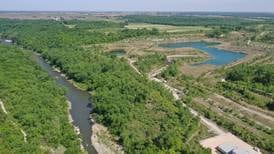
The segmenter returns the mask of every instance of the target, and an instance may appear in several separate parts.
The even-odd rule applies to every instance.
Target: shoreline
[[[91,118],[92,126],[92,133],[91,140],[92,144],[98,153],[99,154],[124,154],[123,148],[122,146],[117,144],[114,139],[112,135],[108,132],[107,128],[102,125],[97,123],[92,119]]]
[[[67,99],[66,98],[67,105],[68,103],[68,109],[67,107],[68,111],[68,115],[69,123],[73,126],[74,130],[74,131],[78,136],[80,135],[80,131],[78,127],[73,124],[74,121],[71,115],[70,110],[72,109],[71,104],[71,102]],[[82,141],[83,140],[79,137],[78,138],[80,142],[80,148],[82,151],[86,151],[83,145]]]
[[[122,146],[119,145],[111,139],[112,137],[107,130],[107,128],[97,123],[91,117],[91,133],[92,131],[91,139],[91,143],[92,145],[95,149],[98,154],[124,154],[123,149],[122,151]],[[53,70],[61,74],[61,76],[65,77],[67,81],[71,83],[73,86],[82,91],[86,91],[86,90],[78,86],[76,82],[72,79],[70,81],[67,76],[56,66],[53,65],[51,66]],[[74,125],[73,124],[73,119],[70,113],[71,108],[72,110],[71,103],[68,99],[67,101],[68,105],[68,113],[69,121],[72,125],[74,128],[74,130],[79,136],[80,132],[79,128]],[[82,139],[80,137],[79,139],[81,143],[80,145],[81,149],[81,150],[86,151],[82,143]],[[103,142],[102,142],[101,138],[103,137],[107,137],[107,141]],[[47,62],[49,61],[47,60],[46,60]]]

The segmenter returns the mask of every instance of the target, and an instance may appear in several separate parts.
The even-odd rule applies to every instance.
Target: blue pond
[[[238,60],[245,57],[247,55],[245,54],[240,52],[225,50],[214,47],[211,45],[216,45],[216,43],[212,43],[206,42],[200,41],[202,42],[186,42],[176,43],[164,44],[160,45],[160,47],[176,49],[174,48],[184,48],[189,47],[201,50],[207,53],[211,56],[211,59],[208,60],[198,64],[209,64],[217,66],[221,66],[224,65],[229,64]]]

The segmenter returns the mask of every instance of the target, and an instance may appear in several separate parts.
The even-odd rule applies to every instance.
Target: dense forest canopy
[[[101,48],[96,46],[87,49],[82,46],[102,43],[106,43],[134,37],[142,37],[154,35],[159,35],[159,31],[154,29],[153,30],[141,29],[131,30],[122,28],[121,24],[110,22],[104,23],[90,22],[82,23],[84,22],[68,21],[77,25],[73,28],[68,28],[63,23],[52,21],[22,21],[0,20],[0,33],[5,37],[15,39],[18,45],[42,53],[43,57],[49,60],[51,64],[56,66],[66,73],[68,77],[78,82],[84,83],[88,86],[88,90],[93,91],[94,95],[92,97],[94,103],[93,116],[98,122],[103,124],[109,128],[110,132],[119,138],[119,143],[123,145],[125,151],[129,153],[173,153],[177,152],[184,153],[207,153],[208,151],[200,147],[199,143],[189,144],[184,144],[192,133],[198,130],[200,125],[198,119],[194,118],[188,110],[179,102],[175,102],[170,92],[158,83],[152,82],[133,71],[124,59],[120,59],[113,56],[104,54]],[[113,26],[119,28],[112,32],[106,31],[99,28],[92,28],[91,25],[100,27],[100,23],[104,25],[106,29]]]
[[[22,51],[22,50],[15,47],[0,45],[0,98],[4,103],[8,113],[4,114],[0,108],[0,153],[44,153],[56,148],[65,147],[67,153],[80,153],[80,141],[68,119],[68,105],[64,96],[64,90],[56,86],[54,81],[31,60],[31,54]],[[27,142],[24,142],[24,136],[21,132],[21,129],[25,131]]]
[[[123,24],[114,22],[98,21],[94,22],[78,21],[76,25],[75,23],[77,21],[68,21],[68,25],[69,24],[75,24],[75,26],[74,28],[70,28],[65,25],[61,22],[46,20],[0,20],[0,26],[2,37],[11,39],[15,40],[18,44],[23,45],[27,48],[41,53],[44,49],[49,48],[54,48],[71,47],[92,44],[106,43],[121,40],[127,38],[142,36],[155,35],[159,35],[159,31],[155,30],[139,29],[133,30],[122,28]],[[110,31],[105,32],[104,29],[113,28],[118,28],[118,30]]]

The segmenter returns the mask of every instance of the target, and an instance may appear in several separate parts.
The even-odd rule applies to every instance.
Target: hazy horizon
[[[39,1],[35,0],[11,0],[7,1],[0,2],[0,11],[68,11],[91,12],[109,12],[113,11],[118,12],[251,12],[274,13],[274,0],[253,0],[251,3],[250,0],[191,0],[174,0],[170,1],[164,0],[152,0],[148,1],[144,0],[133,0],[129,1],[121,0],[76,0],[61,0],[57,1],[51,0],[43,0]]]

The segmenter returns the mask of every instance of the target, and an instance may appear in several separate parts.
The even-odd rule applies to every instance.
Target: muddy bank
[[[124,152],[122,148],[122,146],[118,145],[115,141],[111,134],[108,132],[107,128],[99,124],[95,123],[92,126],[92,131],[93,133],[91,137],[92,144],[95,148],[98,153],[99,154],[124,154]]]
[[[67,99],[68,108],[67,113],[68,111],[68,116],[69,122],[73,127],[76,134],[79,135],[80,135],[80,131],[79,127],[78,127],[74,125],[73,126],[73,122],[74,122],[72,117],[70,113],[71,109],[72,109],[71,104],[72,103],[68,100]],[[79,138],[80,143],[80,147],[82,151],[85,151],[83,144],[82,145],[83,142],[81,138]]]

